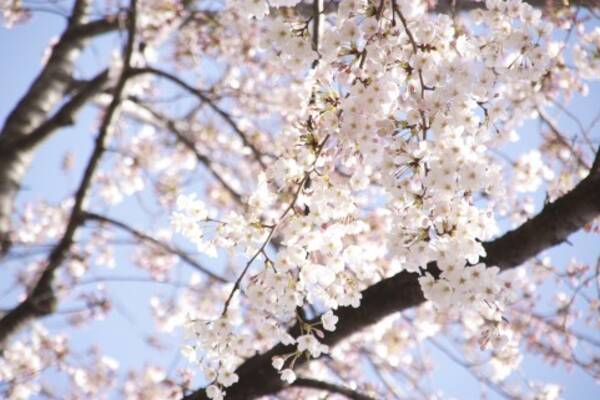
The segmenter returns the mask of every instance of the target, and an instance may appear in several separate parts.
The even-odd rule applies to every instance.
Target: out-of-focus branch
[[[206,104],[226,122],[233,130],[242,141],[244,145],[250,149],[257,161],[263,169],[266,168],[261,152],[249,141],[246,135],[239,127],[233,119],[231,115],[225,111],[212,101],[206,94],[190,85],[178,77],[165,71],[155,68],[148,67],[142,68],[132,69],[131,74],[137,75],[144,74],[152,74],[166,79],[187,91],[197,97]]]
[[[91,6],[92,0],[76,0],[65,30],[58,41],[53,47],[49,59],[28,90],[7,117],[5,123],[0,132],[0,255],[6,253],[10,245],[10,216],[12,212],[15,198],[23,178],[33,156],[33,149],[29,147],[20,147],[15,144],[24,138],[43,124],[49,113],[63,98],[71,85],[75,61],[87,39],[117,29],[119,25],[119,18],[108,18],[90,22],[86,22]]]
[[[109,75],[107,70],[105,70],[82,86],[80,90],[67,102],[51,117],[41,125],[30,133],[19,140],[14,144],[19,148],[30,148],[40,143],[57,130],[63,127],[74,124],[76,113],[87,104],[89,100],[106,88],[109,81]]]
[[[75,61],[86,40],[99,35],[119,28],[119,19],[104,19],[85,23],[91,2],[90,0],[78,0],[75,4],[67,28],[53,48],[50,56],[44,67],[26,93],[8,116],[0,134],[0,144],[3,149],[8,147],[16,140],[30,133],[42,123],[52,108],[61,101],[72,80]]]
[[[193,153],[197,160],[199,162],[204,165],[213,176],[223,187],[239,205],[243,205],[242,196],[241,194],[237,192],[215,168],[215,163],[208,157],[200,153],[196,147],[195,143],[183,132],[178,127],[176,121],[168,117],[163,115],[146,105],[139,102],[135,103],[152,115],[158,125],[172,133],[187,149]]]
[[[432,338],[428,338],[428,342],[452,361],[463,368],[478,381],[483,383],[489,388],[503,397],[508,400],[518,400],[519,398],[512,395],[501,386],[501,383],[499,384],[492,381],[487,377],[479,373],[474,370],[472,365],[459,358],[453,354],[450,350],[443,346],[434,339]]]
[[[579,165],[585,169],[589,169],[590,167],[587,162],[583,159],[579,153],[574,147],[564,136],[548,116],[540,109],[537,110],[541,120],[546,124],[558,142],[568,149]]]
[[[374,400],[375,398],[359,392],[344,386],[322,381],[310,378],[298,378],[292,385],[292,386],[308,388],[321,390],[326,391],[332,393],[341,394],[349,399],[356,400]]]
[[[110,15],[100,19],[91,21],[74,27],[71,34],[74,36],[84,39],[88,39],[100,35],[113,32],[127,25],[127,14],[117,14],[115,15]]]
[[[209,270],[191,257],[184,251],[173,245],[170,245],[154,238],[132,227],[121,221],[105,216],[91,212],[82,211],[82,219],[87,220],[96,221],[100,223],[114,226],[130,234],[141,241],[147,242],[159,248],[164,251],[175,255],[195,269],[204,273],[216,280],[223,283],[229,282],[224,278]]]
[[[497,266],[503,271],[520,265],[543,250],[565,241],[567,237],[600,215],[600,151],[598,151],[589,175],[568,193],[555,201],[546,205],[538,214],[515,229],[492,241],[484,243],[487,256],[481,261],[490,266]],[[419,274],[403,271],[389,278],[384,279],[362,291],[361,305],[357,308],[347,307],[340,307],[336,313],[339,318],[335,332],[326,333],[322,341],[326,345],[332,346],[353,334],[377,322],[387,316],[421,304],[426,301],[418,283]],[[249,399],[276,393],[285,388],[285,384],[271,364],[272,357],[288,354],[296,349],[292,346],[287,346],[280,343],[265,353],[253,356],[240,365],[236,371],[240,381],[227,389],[227,399]],[[185,400],[207,399],[205,391],[201,389],[185,397]],[[441,272],[435,263],[431,263],[426,270],[437,278]],[[295,337],[301,334],[300,326],[296,324],[288,332]],[[301,356],[296,362],[296,368],[307,361]],[[308,323],[316,323],[321,320],[319,316]]]
[[[369,365],[373,370],[378,379],[383,385],[389,393],[396,398],[400,398],[402,397],[397,389],[395,380],[391,379],[387,371],[383,370],[382,366],[380,364],[379,360],[374,360],[370,353],[363,350],[362,355]],[[416,382],[411,382],[414,388],[422,394],[424,399],[428,397],[419,387]]]
[[[74,204],[64,233],[61,239],[51,252],[44,270],[31,291],[23,301],[0,319],[0,350],[5,346],[7,339],[17,332],[20,327],[32,318],[38,318],[52,313],[56,308],[56,297],[52,286],[56,271],[67,257],[74,241],[75,232],[84,221],[82,217],[83,204],[91,186],[94,175],[100,160],[104,152],[109,131],[115,117],[128,76],[131,60],[134,50],[136,23],[136,6],[137,0],[131,0],[131,4],[128,18],[128,37],[124,52],[124,66],[114,90],[112,99],[105,112],[93,150],[74,198]],[[79,12],[76,4],[73,14],[75,15]]]

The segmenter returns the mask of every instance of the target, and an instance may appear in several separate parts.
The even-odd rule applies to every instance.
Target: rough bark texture
[[[86,40],[95,36],[118,28],[117,20],[105,19],[88,23],[86,21],[90,11],[92,0],[79,0],[75,2],[66,30],[52,49],[50,57],[28,90],[8,116],[0,133],[0,254],[5,253],[10,245],[10,219],[16,195],[33,156],[34,149],[50,132],[39,138],[33,133],[44,124],[53,108],[63,101],[72,81],[75,62]],[[78,106],[69,116],[70,120],[79,108]],[[88,89],[84,101],[92,95]]]
[[[593,220],[600,215],[600,154],[599,152],[589,175],[570,192],[553,202],[546,205],[540,213],[517,228],[492,241],[484,243],[487,255],[483,261],[490,266],[498,266],[502,271],[516,267],[542,251],[566,240],[568,236]],[[359,308],[343,307],[336,312],[339,318],[335,332],[327,333],[322,342],[331,346],[388,316],[423,303],[425,299],[418,283],[418,274],[402,272],[394,276],[383,280],[362,291],[362,302]],[[249,358],[235,371],[239,376],[239,382],[227,389],[227,399],[249,399],[278,392],[287,387],[271,364],[272,357],[293,352],[295,347],[279,344],[267,352]],[[192,400],[207,399],[203,389],[186,396],[184,400]],[[435,264],[430,264],[427,270],[435,276],[439,276],[439,270]],[[296,336],[300,333],[297,325],[290,329],[291,334]],[[299,366],[306,361],[300,357],[295,364]]]

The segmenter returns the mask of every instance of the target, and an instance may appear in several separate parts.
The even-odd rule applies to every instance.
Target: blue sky
[[[177,337],[159,336],[170,349],[160,352],[147,346],[145,333],[150,331],[152,326],[147,298],[155,293],[169,295],[175,288],[150,286],[145,283],[113,283],[108,286],[111,294],[116,299],[115,310],[105,321],[90,324],[77,332],[73,339],[74,346],[81,350],[98,343],[107,354],[119,360],[122,368],[139,367],[142,360],[170,367],[178,363],[178,349],[170,344],[177,343]],[[84,164],[89,156],[95,134],[96,111],[88,109],[81,114],[75,126],[60,131],[38,149],[34,162],[25,180],[18,202],[42,200],[55,203],[74,191]],[[0,28],[0,52],[6,57],[0,64],[0,121],[4,121],[7,114],[29,85],[41,66],[40,61],[49,40],[61,32],[65,21],[59,16],[46,14],[35,18],[27,24],[10,29]],[[527,357],[523,365],[522,374],[543,381],[562,383],[566,388],[565,399],[585,399],[600,398],[600,391],[592,379],[577,369],[568,373],[564,369],[548,367],[538,357]],[[478,398],[481,387],[467,372],[432,347],[431,352],[440,366],[431,379],[436,383],[433,387],[443,389],[447,396],[462,399]],[[597,237],[579,232],[570,239],[574,247],[563,245],[548,252],[558,265],[564,265],[575,255],[579,261],[594,263],[600,254],[600,244]],[[117,47],[120,42],[116,35],[106,37],[83,54],[80,75],[86,77],[108,62],[107,48]],[[143,228],[158,228],[148,224],[136,198],[129,198],[118,206],[105,211],[116,217],[126,216],[133,226]],[[595,84],[587,98],[575,98],[571,107],[586,125],[599,112],[600,96],[599,85]],[[124,245],[117,252],[117,269],[105,271],[97,275],[132,276],[144,276],[143,272],[132,267],[129,259],[132,248]],[[517,154],[536,145],[536,124],[530,122],[520,131],[523,141],[507,150],[511,154]],[[11,276],[22,264],[13,262],[0,272],[0,294],[12,284]],[[65,175],[61,170],[61,162],[66,151],[74,152],[76,163],[72,173]],[[51,329],[58,329],[65,326],[61,316],[46,318],[43,323]],[[14,299],[14,294],[0,299],[2,308],[9,306]],[[575,129],[575,124],[561,117],[560,122],[567,129]],[[549,297],[556,288],[552,285],[544,288]],[[178,273],[183,281],[190,275],[182,269]],[[596,139],[600,139],[599,126],[591,134]],[[543,199],[541,192],[537,197],[539,208]],[[496,393],[490,392],[488,398],[497,398]],[[69,303],[60,306],[68,310]],[[598,332],[588,332],[598,338]]]

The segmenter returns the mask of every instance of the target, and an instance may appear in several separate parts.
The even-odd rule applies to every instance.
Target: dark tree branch
[[[118,19],[106,19],[90,22],[85,22],[90,10],[91,0],[76,0],[67,27],[58,42],[54,45],[49,59],[28,90],[7,117],[5,123],[0,132],[0,255],[5,254],[10,246],[10,219],[16,195],[33,155],[33,148],[16,148],[15,142],[25,138],[45,121],[49,112],[61,101],[71,85],[74,65],[81,49],[87,39],[118,28]]]
[[[112,99],[105,112],[93,150],[74,198],[74,204],[64,233],[61,239],[50,254],[45,268],[32,290],[24,300],[0,319],[0,350],[5,347],[7,340],[23,325],[30,319],[37,318],[50,314],[56,310],[56,297],[52,286],[56,271],[67,257],[74,241],[75,232],[84,221],[82,217],[83,204],[91,186],[94,175],[105,149],[107,139],[111,125],[115,117],[127,79],[134,48],[136,24],[136,0],[131,0],[128,22],[128,37],[124,52],[124,66],[114,90]],[[75,15],[79,12],[76,4],[74,14]]]
[[[114,226],[126,232],[127,232],[141,241],[147,242],[155,246],[168,253],[174,254],[195,269],[204,273],[216,280],[223,283],[227,283],[229,281],[209,270],[191,257],[184,250],[180,249],[173,245],[168,244],[158,240],[130,226],[125,223],[112,218],[91,212],[82,211],[82,218],[85,220],[89,220],[96,221],[100,223]]]
[[[308,388],[321,390],[329,392],[343,395],[349,399],[356,400],[375,400],[375,398],[359,392],[344,386],[322,381],[310,378],[298,378],[292,385],[292,386]]]
[[[490,266],[497,266],[502,270],[517,267],[540,252],[566,240],[568,236],[592,221],[600,215],[600,150],[588,176],[569,192],[555,201],[546,205],[538,214],[517,228],[492,241],[484,243],[487,256],[481,261]],[[327,345],[332,346],[344,339],[390,315],[423,304],[425,300],[418,281],[419,274],[404,271],[385,279],[362,291],[361,305],[357,308],[347,307],[340,307],[336,313],[339,319],[335,331],[326,334],[322,342]],[[227,389],[227,399],[249,399],[276,393],[285,388],[285,384],[271,364],[272,357],[293,352],[295,347],[279,344],[265,353],[253,356],[240,365],[236,371],[240,381]],[[185,397],[185,400],[207,399],[204,390],[201,389]],[[441,274],[435,263],[431,263],[426,271],[437,277]],[[292,336],[301,335],[300,328],[296,323],[289,331]],[[302,357],[295,362],[297,367],[307,361]],[[308,322],[313,323],[319,322],[320,316]]]
[[[0,134],[0,149],[5,150],[16,140],[30,133],[42,123],[52,108],[62,100],[72,81],[75,61],[86,40],[98,35],[109,32],[118,28],[118,20],[106,19],[85,23],[85,19],[89,10],[91,0],[78,0],[74,6],[73,13],[69,20],[69,24],[57,43],[53,47],[51,54],[43,69],[36,78],[27,92],[8,116]]]
[[[116,15],[112,15],[96,20],[85,23],[74,27],[71,32],[71,36],[81,39],[88,39],[97,36],[115,31],[127,25],[127,14],[118,14]]]

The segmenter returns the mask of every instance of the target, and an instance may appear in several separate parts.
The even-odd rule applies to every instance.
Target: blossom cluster
[[[250,260],[239,277],[248,315],[261,315],[262,324],[275,324],[278,332],[273,339],[296,345],[296,351],[272,361],[284,381],[294,381],[294,361],[304,353],[316,358],[329,349],[320,343],[323,333],[318,326],[334,330],[335,309],[344,306],[360,307],[361,290],[378,279],[403,271],[420,273],[419,281],[425,297],[442,310],[460,309],[478,316],[480,348],[492,347],[512,361],[516,343],[503,319],[505,293],[496,267],[478,263],[486,254],[482,243],[496,235],[495,201],[506,194],[500,182],[503,168],[490,157],[490,151],[505,143],[517,125],[537,107],[536,97],[551,68],[562,60],[550,36],[553,25],[542,19],[540,11],[521,1],[487,0],[485,9],[472,12],[475,25],[458,31],[450,16],[428,14],[425,5],[408,1],[391,2],[393,6],[378,7],[372,1],[341,1],[337,14],[325,27],[319,48],[312,46],[309,24],[279,17],[262,21],[261,51],[301,78],[310,89],[306,120],[299,119],[281,134],[276,161],[262,174],[246,215],[222,215],[211,246],[241,249]],[[552,171],[542,163],[539,152],[532,152],[519,160],[516,191],[537,190],[541,176],[552,181]],[[225,348],[234,353],[234,328],[216,335],[209,329],[192,331],[202,351]],[[206,367],[209,380],[215,382],[208,391],[210,398],[220,398],[235,380],[234,365]],[[206,228],[199,228],[203,218],[190,218],[190,211],[183,217],[178,212],[173,216],[176,228],[203,249]],[[260,19],[269,12],[266,2],[230,2],[231,10]],[[296,311],[306,305],[326,311],[323,322],[309,324]],[[304,334],[295,338],[281,334],[287,321],[298,320]],[[239,288],[235,285],[221,315],[214,315],[208,326],[219,326],[229,313],[229,302]],[[579,49],[579,58],[585,59],[588,50]],[[434,276],[428,267],[434,264],[439,271]],[[244,311],[236,310],[238,317],[244,319]],[[593,33],[586,40],[595,44]],[[269,255],[275,246],[277,256]]]
[[[209,399],[220,399],[248,384],[242,364],[256,354],[276,354],[264,364],[283,387],[280,398],[308,398],[297,379],[313,377],[364,390],[371,397],[447,397],[424,382],[434,368],[427,350],[434,346],[467,369],[480,382],[512,398],[559,398],[560,387],[526,379],[513,373],[522,362],[524,348],[553,364],[579,368],[598,377],[597,355],[579,354],[584,346],[599,348],[597,341],[578,331],[581,326],[596,328],[600,303],[590,294],[599,269],[574,261],[561,273],[544,254],[532,261],[531,273],[515,265],[495,267],[485,252],[498,233],[533,216],[543,197],[550,202],[571,190],[590,170],[596,140],[590,134],[595,125],[576,122],[578,132],[561,132],[570,98],[588,92],[588,81],[600,78],[600,30],[592,25],[594,14],[572,6],[517,0],[458,2],[398,0],[324,0],[325,11],[314,15],[321,2],[294,0],[228,0],[217,2],[138,0],[136,35],[128,82],[81,212],[73,215],[79,225],[51,282],[60,308],[47,321],[52,333],[37,325],[8,341],[0,357],[0,396],[18,400],[44,394],[68,398],[102,398],[118,391],[127,399],[179,399],[192,391],[199,371]],[[136,295],[148,287],[149,313],[154,329],[143,344],[162,352],[172,340],[182,340],[186,368],[146,363],[138,371],[118,370],[119,363],[92,347],[84,357],[70,349],[56,317],[73,329],[103,320],[118,311],[128,318],[126,304],[115,298],[111,282],[140,282]],[[25,180],[7,243],[2,241],[0,256],[15,277],[2,288],[7,303],[29,296],[64,233],[74,201],[72,190],[58,206],[46,201],[31,202]],[[388,307],[358,333],[349,314],[362,312],[375,287],[398,280],[410,280],[410,307],[394,314]],[[127,28],[126,8],[111,2],[94,8],[89,32]],[[1,0],[5,25],[23,22],[38,7],[15,0]],[[82,65],[67,89],[64,107],[80,102],[86,74]],[[547,303],[539,290],[549,281],[558,288],[551,300],[553,315],[536,307]],[[50,66],[55,53],[77,28],[52,41],[42,61]],[[116,81],[125,64],[115,50],[108,68],[108,79]],[[71,151],[63,160],[63,173],[80,164],[79,152]],[[92,100],[103,106],[111,102],[111,90],[101,90]],[[539,119],[539,143],[530,137],[531,118]],[[364,365],[375,371],[387,388],[377,387]],[[54,382],[64,382],[69,395],[54,394]],[[588,232],[600,232],[600,219],[583,227]],[[129,212],[132,200],[147,219]],[[139,268],[132,277],[124,257]],[[386,381],[405,381],[401,389]],[[523,135],[518,156],[512,151]],[[170,230],[161,226],[170,215]],[[405,294],[399,286],[396,301]],[[55,119],[62,120],[61,104]]]

